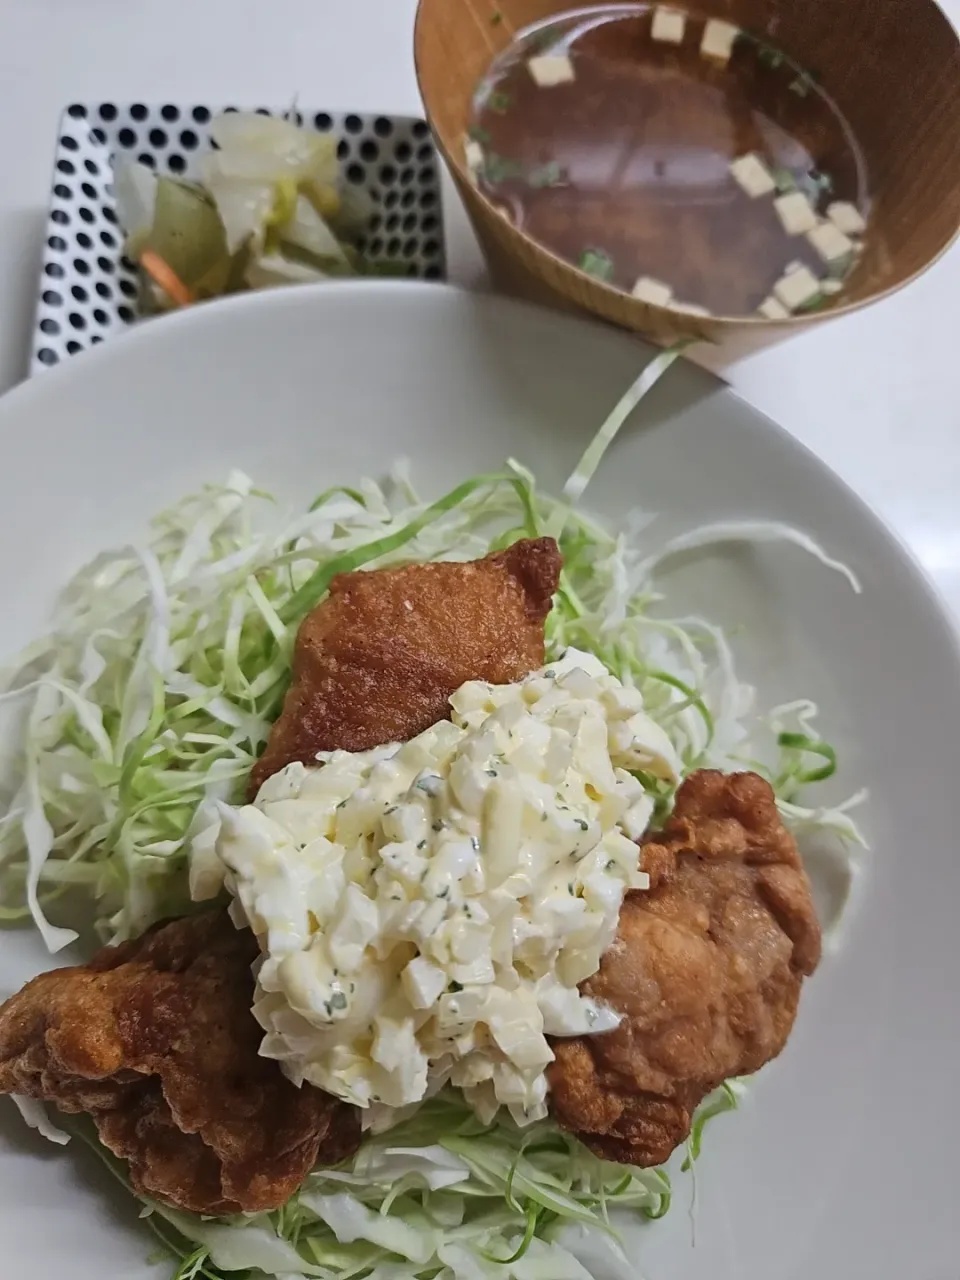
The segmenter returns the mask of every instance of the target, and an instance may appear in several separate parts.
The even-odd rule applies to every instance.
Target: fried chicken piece
[[[752,1073],[781,1052],[793,1026],[803,978],[814,972],[820,957],[821,936],[807,880],[795,842],[780,820],[771,787],[755,773],[724,774],[705,770],[692,774],[679,789],[673,813],[663,830],[652,834],[642,846],[641,865],[650,875],[650,890],[629,892],[622,906],[617,937],[603,958],[599,972],[582,984],[581,991],[605,1002],[624,1015],[619,1027],[609,1033],[553,1041],[556,1058],[548,1073],[554,1117],[600,1156],[614,1161],[645,1166],[660,1165],[689,1134],[693,1112],[706,1095],[727,1078]]]
[[[263,782],[292,761],[313,762],[318,751],[341,749],[355,752],[411,738],[449,715],[448,698],[468,679],[510,684],[544,664],[544,622],[558,585],[561,559],[554,539],[520,540],[506,549],[471,563],[439,562],[344,574],[333,579],[328,597],[303,620],[296,640],[291,686],[266,748],[250,775],[251,800]]]
[[[15,1092],[55,1104],[62,1112],[91,1114],[104,1146],[127,1161],[135,1190],[182,1209],[212,1215],[270,1210],[284,1204],[316,1161],[335,1164],[358,1148],[360,1133],[356,1110],[307,1085],[298,1089],[283,1076],[278,1064],[257,1054],[263,1033],[251,1013],[256,938],[219,911],[166,923],[133,942],[101,950],[89,964],[42,974],[0,1007],[0,1092]],[[553,539],[527,540],[473,563],[439,563],[341,575],[332,582],[329,597],[303,621],[297,640],[291,688],[264,755],[253,772],[251,790],[292,760],[312,761],[319,750],[361,750],[414,736],[448,714],[448,698],[466,679],[513,682],[544,662],[544,622],[559,580],[560,554]]]
[[[356,1112],[312,1086],[296,1087],[283,1076],[278,1064],[257,1055],[262,1033],[251,1012],[254,985],[250,967],[258,951],[253,933],[235,928],[225,912],[217,910],[160,925],[135,941],[100,950],[88,964],[41,974],[0,1007],[0,1092],[15,1092],[55,1104],[64,1113],[90,1113],[105,1147],[128,1162],[134,1189],[180,1209],[212,1215],[271,1210],[285,1203],[317,1160],[333,1164],[357,1148],[360,1134]]]

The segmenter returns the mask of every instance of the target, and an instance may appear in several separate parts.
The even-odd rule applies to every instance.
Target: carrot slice
[[[139,260],[141,266],[158,286],[179,306],[188,306],[196,300],[194,294],[181,280],[165,260],[152,250],[146,249],[141,254]]]

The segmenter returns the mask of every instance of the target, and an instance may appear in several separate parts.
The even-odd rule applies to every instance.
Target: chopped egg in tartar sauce
[[[395,1109],[417,1103],[449,1082],[459,1087],[484,1119],[504,1104],[521,1124],[546,1115],[546,1067],[554,1057],[546,1037],[601,1032],[617,1026],[618,1014],[577,991],[614,938],[624,892],[648,887],[636,844],[653,812],[653,798],[629,770],[677,781],[681,764],[665,732],[644,713],[640,692],[621,684],[595,657],[570,649],[562,659],[512,685],[467,682],[451,698],[451,720],[438,723],[409,742],[360,753],[322,753],[318,768],[293,763],[263,784],[254,806],[220,806],[220,820],[194,842],[190,882],[195,899],[213,896],[224,883],[233,895],[235,919],[250,923],[261,944],[254,1012],[266,1033],[261,1052],[280,1061],[294,1082],[307,1081],[363,1109],[368,1126],[390,1123]]]

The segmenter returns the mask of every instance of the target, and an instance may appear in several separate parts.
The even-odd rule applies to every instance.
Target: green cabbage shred
[[[333,1170],[316,1170],[279,1212],[228,1219],[199,1219],[145,1199],[147,1221],[177,1265],[170,1280],[236,1280],[237,1271],[253,1271],[275,1251],[276,1274],[287,1275],[295,1263],[299,1274],[330,1280],[382,1279],[397,1280],[428,1280],[437,1275],[470,1279],[472,1274],[510,1280],[517,1265],[542,1241],[559,1251],[567,1225],[575,1222],[607,1234],[609,1248],[622,1255],[616,1231],[617,1216],[631,1213],[653,1221],[667,1213],[673,1192],[667,1170],[630,1168],[602,1160],[547,1120],[521,1130],[505,1115],[484,1126],[455,1090],[446,1090],[388,1132],[366,1138],[358,1154]],[[733,1090],[725,1086],[706,1099],[695,1115],[689,1158],[696,1158],[706,1122],[737,1105]],[[88,1121],[69,1117],[67,1127],[91,1147],[125,1185],[125,1167],[100,1146]],[[444,1273],[444,1254],[452,1247],[464,1255],[464,1265]],[[335,1231],[320,1213],[336,1203]]]

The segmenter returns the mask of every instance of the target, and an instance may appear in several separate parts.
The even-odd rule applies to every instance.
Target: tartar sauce
[[[378,1125],[452,1081],[485,1119],[505,1104],[520,1123],[546,1115],[546,1068],[553,1056],[546,1037],[601,1032],[618,1024],[615,1012],[581,995],[576,985],[595,972],[615,933],[624,892],[648,887],[635,843],[650,819],[654,800],[628,769],[676,781],[681,765],[665,732],[644,713],[640,693],[622,684],[593,656],[570,649],[561,660],[511,686],[469,681],[451,699],[452,716],[406,743],[359,753],[323,753],[318,768],[293,763],[263,784],[254,806],[220,806],[219,821],[194,841],[191,888],[197,900],[214,896],[224,883],[234,897],[235,918],[255,930],[261,945],[254,1013],[266,1032],[261,1052],[280,1061],[291,1080],[308,1081],[366,1110],[366,1122]]]

